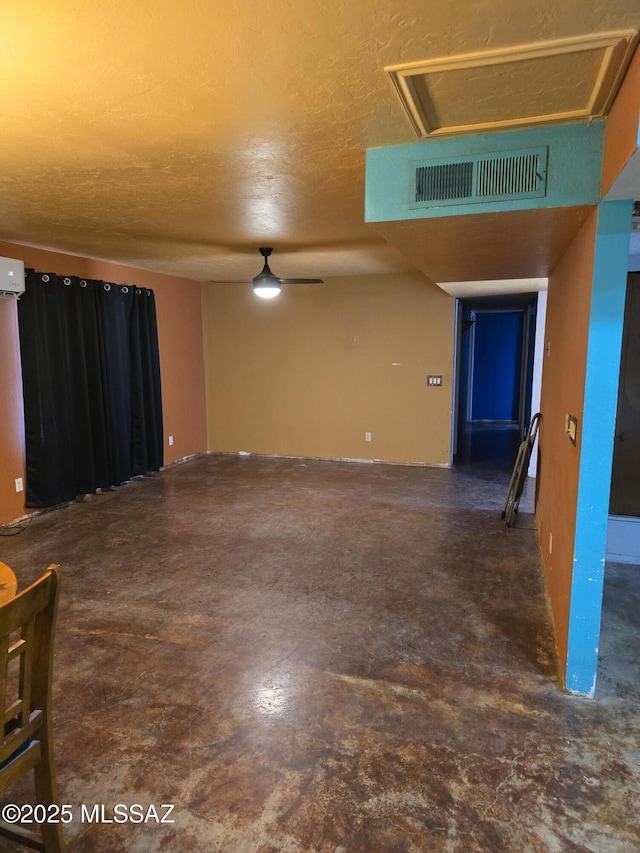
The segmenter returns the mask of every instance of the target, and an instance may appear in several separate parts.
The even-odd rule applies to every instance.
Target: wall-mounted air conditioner
[[[7,299],[17,299],[25,292],[25,280],[24,263],[19,260],[0,257],[0,298]]]

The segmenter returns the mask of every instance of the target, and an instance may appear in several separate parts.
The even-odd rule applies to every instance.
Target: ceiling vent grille
[[[536,153],[524,154],[526,155],[509,156],[479,161],[477,167],[477,190],[479,196],[510,195],[519,195],[538,191],[539,157]]]
[[[468,198],[473,195],[473,162],[461,162],[427,166],[420,166],[416,168],[415,202],[424,202],[455,199],[456,200]]]
[[[544,146],[535,149],[453,158],[431,162],[427,164],[413,164],[416,172],[412,176],[412,195],[409,207],[417,207],[513,200],[542,197],[546,196],[548,148]]]

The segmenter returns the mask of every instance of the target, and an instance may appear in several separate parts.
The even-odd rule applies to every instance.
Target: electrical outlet
[[[365,441],[370,442],[372,439],[372,433],[370,432],[365,432]]]
[[[174,436],[169,434],[168,441],[169,446],[173,446],[174,442]]]
[[[23,479],[21,478],[16,478],[15,481],[15,489],[17,493],[22,492],[24,487],[23,486]]]
[[[427,384],[430,386],[442,386],[442,381],[443,377],[440,375],[429,375],[427,378]]]

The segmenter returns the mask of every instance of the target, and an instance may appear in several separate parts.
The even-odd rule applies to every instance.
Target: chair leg
[[[42,737],[41,750],[42,760],[34,768],[36,798],[38,803],[45,805],[59,804],[59,800],[54,767],[53,756],[48,737]],[[66,844],[61,823],[45,823],[41,826],[45,853],[66,853]]]

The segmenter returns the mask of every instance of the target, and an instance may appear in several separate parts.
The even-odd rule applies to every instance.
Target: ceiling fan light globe
[[[272,283],[258,283],[253,286],[254,293],[258,296],[265,299],[270,299],[279,295],[281,291],[280,285]]]

